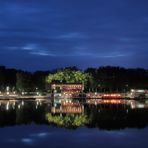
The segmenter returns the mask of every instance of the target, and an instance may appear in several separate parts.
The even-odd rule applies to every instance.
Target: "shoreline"
[[[18,95],[14,96],[0,96],[0,100],[38,100],[38,99],[42,100],[46,100],[50,98],[49,96],[23,96]]]
[[[13,100],[11,101],[16,100],[25,100],[23,101],[27,100],[25,101],[30,100],[49,100],[54,99],[50,96],[21,96],[17,95],[19,96],[0,96],[0,101],[4,101],[6,100],[8,101],[11,100],[9,101]],[[100,100],[137,100],[141,101],[139,100],[144,100],[148,99],[148,98],[131,98],[127,97],[115,98],[86,98],[88,97],[84,98],[85,97],[81,98],[82,97],[78,98],[68,98],[68,100],[73,100],[77,99],[81,101],[81,99],[86,99],[86,101],[91,100],[89,101],[95,100],[93,101]]]

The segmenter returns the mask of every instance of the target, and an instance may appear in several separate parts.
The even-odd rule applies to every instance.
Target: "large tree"
[[[24,72],[18,72],[16,75],[17,80],[16,85],[17,89],[20,91],[32,91],[33,89],[32,75],[30,73]]]
[[[47,78],[47,82],[50,83],[56,81],[70,83],[81,83],[86,84],[88,80],[89,76],[88,74],[83,72],[79,70],[75,71],[77,70],[65,69],[64,70],[60,70],[55,73],[51,74],[49,74]]]

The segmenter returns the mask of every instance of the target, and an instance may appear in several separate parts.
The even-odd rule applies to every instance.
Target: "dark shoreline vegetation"
[[[127,91],[134,88],[143,89],[147,89],[148,87],[147,83],[148,81],[148,70],[140,68],[134,69],[129,69],[121,67],[114,67],[110,66],[95,68],[88,68],[83,71],[79,69],[76,67],[69,67],[51,70],[52,71],[44,71],[28,72],[20,70],[12,69],[5,68],[4,66],[0,66],[0,88],[1,92],[5,91],[7,86],[9,86],[10,91],[19,91],[17,92],[26,91],[30,92],[33,91],[47,91],[49,87],[48,88],[49,83],[53,82],[65,82],[84,83],[85,85],[85,91],[91,90],[92,91],[103,91],[101,92],[110,91]]]

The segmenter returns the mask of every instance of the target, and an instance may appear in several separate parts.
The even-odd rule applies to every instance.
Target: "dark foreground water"
[[[95,129],[95,128],[80,127],[74,130],[67,129],[54,127],[53,126],[37,125],[32,124],[30,125],[24,125],[12,127],[8,127],[2,128],[0,130],[0,147],[13,147],[17,148],[34,147],[38,148],[42,147],[61,148],[65,148],[63,147],[69,148],[84,147],[89,148],[94,147],[98,148],[99,147],[104,148],[109,147],[118,148],[120,147],[125,148],[125,147],[132,148],[130,147],[139,148],[147,148],[148,142],[148,128],[138,129],[133,128],[133,129],[129,128],[122,130],[111,130],[111,131]]]
[[[83,105],[67,106],[62,108],[58,105],[54,106],[54,113],[52,111],[53,107],[50,103],[46,102],[34,101],[27,102],[21,101],[15,102],[1,102],[0,111],[0,147],[5,148],[13,147],[18,148],[34,147],[38,148],[42,147],[59,148],[76,148],[83,147],[88,148],[92,147],[101,148],[111,147],[116,148],[132,148],[130,147],[139,148],[147,148],[148,142],[148,117],[147,100],[139,102],[133,101],[129,101],[125,103],[118,102],[118,104],[115,102],[102,103],[97,105]],[[59,108],[61,109],[59,114]]]

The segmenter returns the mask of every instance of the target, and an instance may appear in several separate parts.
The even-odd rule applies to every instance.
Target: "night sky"
[[[96,67],[110,65],[115,66],[134,67],[132,68],[139,67],[148,68],[148,61],[147,63],[148,55],[148,0],[0,0],[0,65],[32,71],[37,70],[49,70],[57,67],[72,66],[76,66],[83,69],[89,67]]]

